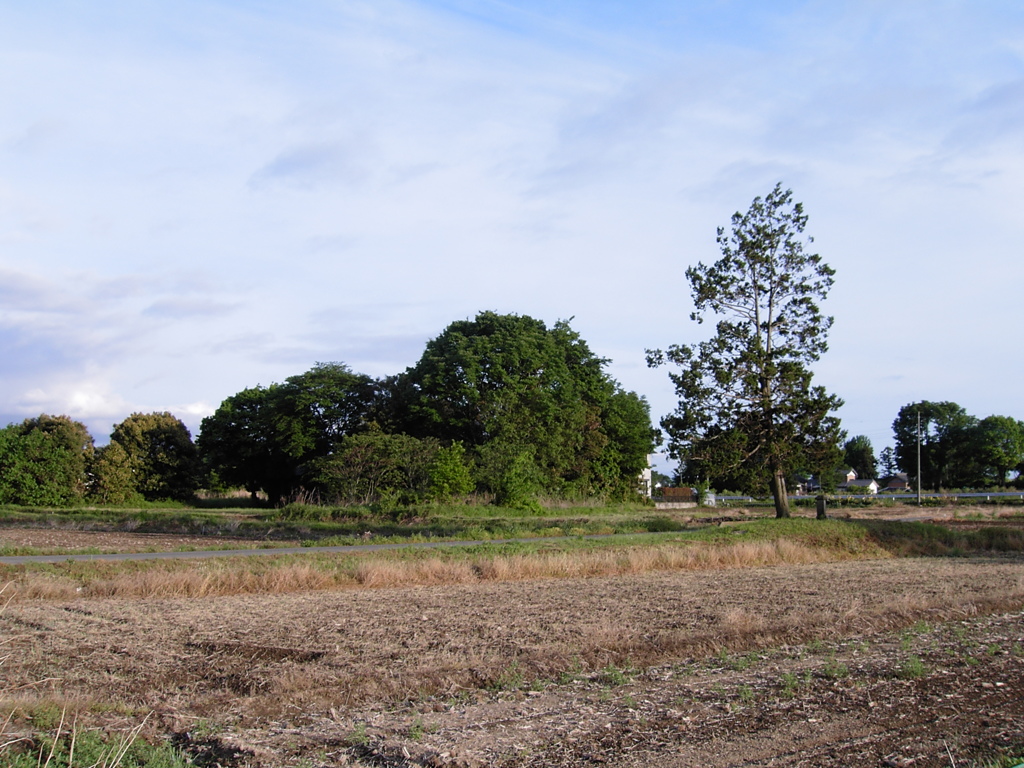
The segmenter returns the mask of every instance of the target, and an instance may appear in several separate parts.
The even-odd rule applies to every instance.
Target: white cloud
[[[0,66],[22,74],[0,84],[0,284],[0,414],[31,407],[74,408],[110,420],[112,409],[164,410],[175,404],[194,421],[240,388],[280,380],[335,358],[376,376],[401,371],[448,322],[488,309],[534,314],[549,322],[569,315],[597,353],[614,357],[613,374],[650,398],[656,416],[670,411],[674,398],[664,373],[643,368],[642,349],[692,338],[685,266],[717,258],[714,229],[781,179],[806,203],[820,251],[840,272],[829,306],[838,323],[820,376],[848,400],[843,417],[884,434],[901,403],[947,387],[970,412],[1016,408],[1012,382],[1021,377],[997,329],[1020,325],[1015,290],[1024,274],[1014,246],[1021,240],[1022,11],[1012,3],[886,4],[638,3],[624,11],[610,5],[394,2],[341,4],[303,0],[286,8],[242,3],[64,5],[49,15],[28,4],[0,12]],[[997,378],[950,360],[996,356],[1007,369]]]

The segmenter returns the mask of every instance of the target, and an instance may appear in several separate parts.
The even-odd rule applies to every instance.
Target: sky
[[[372,0],[49,0],[0,5],[0,425],[43,413],[66,414],[84,422],[101,445],[117,422],[134,412],[171,411],[197,434],[201,420],[230,395],[335,361],[376,377],[402,372],[449,323],[489,310],[571,322],[622,385],[647,397],[656,421],[677,405],[666,369],[648,370],[643,350],[705,339],[709,327],[694,324],[686,267],[717,261],[716,229],[780,182],[804,205],[814,249],[837,273],[825,312],[834,317],[829,351],[815,367],[815,380],[846,401],[839,414],[849,435],[868,435],[877,451],[892,442],[891,424],[902,406],[920,400],[954,400],[979,419],[994,413],[1024,419],[1024,356],[1019,355],[1024,270],[1024,5],[1015,0],[819,0],[632,0]]]

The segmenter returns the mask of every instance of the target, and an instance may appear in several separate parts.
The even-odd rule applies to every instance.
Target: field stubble
[[[19,569],[0,597],[18,595],[0,613],[1,741],[33,737],[66,716],[86,727],[126,733],[146,722],[145,735],[157,740],[169,734],[198,764],[232,766],[501,766],[783,765],[988,766],[987,758],[1024,748],[1024,560],[1018,552],[954,558],[894,558],[903,530],[879,528],[872,535],[889,550],[834,527],[794,528],[804,539],[733,540],[760,533],[745,521],[697,547],[671,545],[444,557],[248,560],[151,566],[95,565]],[[914,530],[927,547],[956,548],[967,539],[945,540],[935,530]],[[976,544],[1020,547],[1004,536],[985,536]]]
[[[1024,560],[1010,558],[894,559],[466,583],[193,598],[124,597],[14,602],[1,615],[10,733],[31,726],[31,714],[67,706],[84,724],[126,725],[153,711],[152,726],[177,733],[182,743],[225,764],[268,766],[312,761],[324,765],[634,765],[839,764],[854,753],[893,765],[937,765],[943,738],[961,762],[987,738],[992,746],[1021,740]],[[904,634],[916,625],[940,629]]]

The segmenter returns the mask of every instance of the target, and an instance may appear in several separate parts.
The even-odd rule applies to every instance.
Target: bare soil
[[[210,536],[128,532],[122,531],[75,530],[55,528],[34,528],[0,527],[0,546],[36,549],[46,551],[58,551],[62,554],[88,551],[133,553],[150,552],[167,552],[191,549],[247,548],[253,545],[252,539]],[[275,540],[274,546],[299,546],[299,541]]]
[[[974,557],[951,559],[903,559],[592,578],[165,600],[111,599],[11,602],[0,616],[0,695],[4,712],[16,710],[4,736],[40,729],[44,713],[69,705],[84,725],[126,729],[150,713],[149,736],[172,734],[200,765],[431,766],[945,766],[981,765],[1001,752],[1024,753],[1024,557]]]

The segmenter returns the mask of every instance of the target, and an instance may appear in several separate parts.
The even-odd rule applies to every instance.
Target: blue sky
[[[1018,347],[1024,263],[1024,6],[1014,2],[470,2],[327,2],[55,2],[0,7],[0,422],[48,412],[78,417],[104,443],[112,425],[135,411],[171,410],[193,428],[225,398],[245,387],[282,380],[321,361],[341,361],[372,376],[401,372],[448,323],[487,310],[569,319],[625,386],[647,396],[657,419],[675,406],[665,371],[645,368],[643,349],[697,341],[705,331],[690,322],[686,267],[716,260],[715,229],[781,180],[805,205],[816,249],[838,272],[826,310],[835,317],[830,351],[816,369],[817,380],[844,399],[843,426],[883,448],[899,407],[916,399],[954,400],[976,415],[1024,415]]]

